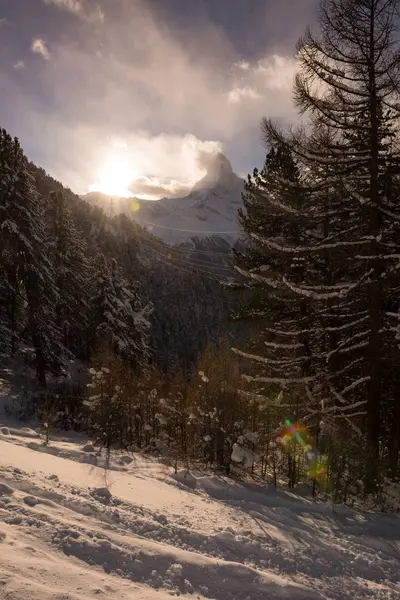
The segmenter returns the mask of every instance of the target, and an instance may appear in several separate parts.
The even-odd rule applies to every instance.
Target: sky
[[[240,177],[262,165],[265,153],[261,140],[260,121],[263,116],[291,122],[297,117],[290,93],[296,68],[294,50],[296,41],[307,25],[315,23],[318,0],[0,0],[0,126],[19,138],[28,157],[79,194],[98,189],[118,195],[134,194],[152,198],[168,195],[180,195],[204,174],[204,163],[198,156],[222,150],[230,160]]]

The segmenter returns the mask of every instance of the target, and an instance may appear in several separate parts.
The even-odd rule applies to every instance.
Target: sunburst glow
[[[137,176],[131,163],[124,156],[116,155],[106,159],[99,170],[99,178],[97,183],[89,187],[90,191],[97,191],[107,195],[113,196],[128,197],[132,196],[130,189],[131,182]]]

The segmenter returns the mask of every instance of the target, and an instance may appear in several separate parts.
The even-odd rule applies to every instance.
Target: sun
[[[132,196],[130,189],[131,182],[136,176],[133,166],[126,157],[115,155],[107,158],[99,169],[99,174],[98,181],[96,184],[89,186],[89,191],[97,191],[110,196],[128,197]]]

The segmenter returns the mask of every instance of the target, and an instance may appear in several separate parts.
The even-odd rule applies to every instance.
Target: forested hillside
[[[2,267],[6,276],[2,279],[1,310],[2,354],[15,353],[20,343],[34,343],[38,378],[43,385],[46,371],[61,372],[70,358],[75,357],[90,362],[93,350],[106,339],[127,358],[141,364],[151,364],[164,370],[190,370],[210,337],[214,339],[225,329],[228,312],[227,297],[217,280],[212,269],[196,268],[177,250],[173,250],[123,214],[112,217],[87,203],[26,159],[18,143],[3,130],[1,135],[2,169],[1,209],[2,215]]]

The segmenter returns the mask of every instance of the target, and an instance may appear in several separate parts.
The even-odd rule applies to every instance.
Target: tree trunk
[[[11,329],[12,333],[11,340],[11,351],[12,355],[15,355],[17,348],[17,332],[16,305],[16,295],[14,292],[12,296],[11,313]]]
[[[371,244],[371,255],[375,257],[373,264],[372,282],[369,293],[369,313],[370,333],[368,349],[369,369],[370,378],[367,401],[367,440],[365,489],[366,493],[372,493],[376,490],[378,473],[381,406],[381,369],[380,365],[381,355],[381,335],[380,331],[382,326],[381,303],[381,290],[380,279],[382,268],[376,237],[379,233],[380,221],[378,207],[380,201],[378,176],[379,172],[379,142],[378,119],[378,105],[376,91],[375,56],[374,7],[371,7],[370,52],[369,80],[371,129],[370,182],[370,235],[375,236]]]
[[[47,387],[46,375],[45,362],[41,345],[38,334],[33,334],[33,343],[35,348],[36,356],[36,378],[39,386],[43,388]]]
[[[393,478],[397,476],[398,466],[399,461],[400,439],[400,399],[397,400],[395,399],[393,422],[391,426],[390,436],[389,451],[389,475]]]

